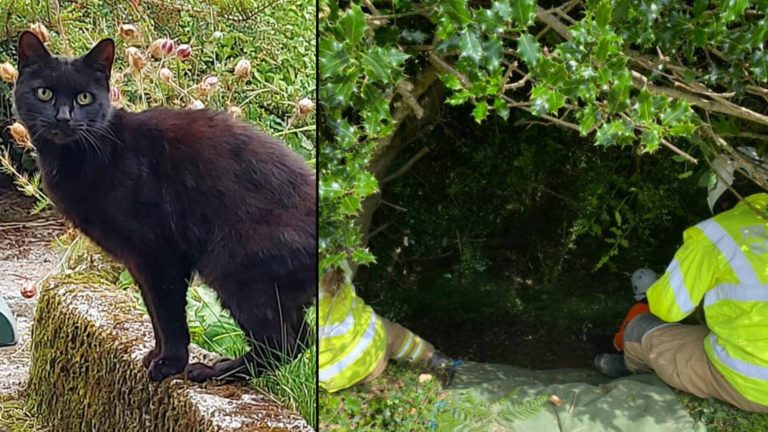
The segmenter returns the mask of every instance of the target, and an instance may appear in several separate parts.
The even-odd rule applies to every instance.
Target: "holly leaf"
[[[521,58],[530,66],[535,66],[539,59],[540,53],[540,47],[538,41],[533,36],[528,33],[524,33],[517,39],[517,50]]]
[[[358,43],[363,38],[366,28],[365,19],[365,15],[359,5],[353,3],[345,12],[344,16],[339,21],[339,26],[344,37],[354,45]]]
[[[482,46],[480,40],[474,32],[469,30],[467,30],[461,33],[459,41],[460,48],[462,52],[461,57],[465,57],[471,59],[474,63],[479,64],[483,54]]]
[[[494,37],[486,43],[484,52],[485,54],[484,58],[486,67],[492,71],[496,69],[500,66],[502,58],[502,53],[503,47],[501,41],[497,38]]]
[[[743,15],[744,11],[749,4],[749,0],[727,0],[722,3],[721,19],[726,22],[732,21],[738,17]]]
[[[509,107],[505,101],[499,97],[495,99],[493,107],[497,115],[505,120],[507,120],[509,116]]]
[[[643,88],[638,95],[635,100],[634,110],[636,114],[639,119],[646,122],[650,122],[654,117],[655,112],[653,104],[652,96],[649,91],[645,88]]]
[[[350,58],[342,44],[335,40],[331,39],[322,39],[319,45],[320,69],[321,77],[326,78],[330,76],[339,74],[350,62]]]
[[[768,52],[761,49],[754,52],[750,63],[751,69],[754,74],[756,79],[760,82],[764,82],[768,81]]]
[[[487,117],[488,109],[487,101],[482,101],[478,102],[473,110],[473,116],[476,122],[479,124]]]
[[[511,0],[512,5],[511,7],[512,11],[511,16],[513,20],[521,26],[526,27],[532,25],[535,17],[536,1],[534,0]]]

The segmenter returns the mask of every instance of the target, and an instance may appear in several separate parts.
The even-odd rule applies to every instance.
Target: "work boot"
[[[447,369],[453,367],[454,360],[449,357],[443,353],[439,351],[435,350],[427,365],[428,368],[435,371]]]
[[[632,373],[626,368],[623,354],[598,354],[594,359],[594,365],[596,370],[606,375],[614,378],[618,378],[630,375]]]
[[[427,364],[427,368],[443,379],[445,384],[448,385],[452,380],[455,374],[457,367],[462,363],[451,358],[436,349]]]

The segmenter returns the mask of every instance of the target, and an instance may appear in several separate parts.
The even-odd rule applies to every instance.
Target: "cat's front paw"
[[[193,382],[202,383],[217,377],[217,373],[214,368],[206,364],[197,362],[199,363],[193,363],[188,365],[184,372],[186,379]]]
[[[160,356],[151,361],[148,371],[149,378],[153,381],[159,382],[170,376],[178,374],[184,371],[188,362],[187,358],[179,357]]]

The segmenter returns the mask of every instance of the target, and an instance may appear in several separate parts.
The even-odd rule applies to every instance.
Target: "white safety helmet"
[[[646,292],[650,287],[658,278],[657,274],[653,270],[646,268],[642,268],[632,272],[631,281],[634,293],[634,297],[636,301],[640,301],[646,296]]]

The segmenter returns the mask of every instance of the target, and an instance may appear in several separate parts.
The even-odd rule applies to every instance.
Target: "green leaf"
[[[527,27],[533,24],[535,16],[536,4],[536,0],[511,0],[512,18],[519,26]]]
[[[446,99],[446,103],[453,106],[463,105],[471,96],[468,91],[461,91],[453,94]]]
[[[607,27],[610,23],[611,16],[612,10],[612,3],[607,0],[601,0],[598,5],[595,12],[595,20],[596,24],[600,27]]]
[[[532,114],[539,116],[546,114],[549,110],[547,98],[549,91],[546,87],[537,85],[532,88],[531,93],[531,110]]]
[[[442,0],[440,3],[440,10],[452,20],[461,26],[464,26],[472,21],[472,18],[468,9],[466,0]]]
[[[474,63],[479,64],[483,54],[483,52],[480,40],[474,32],[469,30],[466,30],[461,33],[459,41],[460,48],[462,52],[461,57],[465,57],[471,59]]]
[[[531,67],[536,65],[540,55],[539,43],[533,36],[528,33],[524,33],[517,39],[517,50],[521,58]]]
[[[503,47],[501,42],[498,38],[494,37],[486,43],[484,51],[485,54],[484,58],[486,67],[491,71],[497,69],[501,64]]]
[[[557,90],[551,89],[547,96],[547,103],[548,109],[550,113],[556,113],[565,103],[565,96]]]
[[[371,78],[378,81],[385,82],[389,81],[394,71],[399,70],[404,61],[409,56],[392,47],[385,48],[379,47],[375,47],[361,55],[362,63],[367,75]]]
[[[654,117],[655,111],[653,104],[652,96],[649,91],[645,88],[643,88],[635,99],[635,103],[634,110],[640,120],[647,122],[652,121]]]
[[[512,11],[509,0],[505,0],[503,1],[494,1],[491,7],[492,11],[505,21],[509,21],[512,17]]]
[[[754,74],[756,79],[760,82],[764,82],[768,81],[768,52],[761,49],[753,53],[750,65],[751,69]]]
[[[324,95],[322,101],[330,106],[345,106],[349,104],[352,95],[356,89],[355,85],[357,78],[357,74],[349,74],[341,77],[338,82],[331,82],[323,86],[322,90]]]
[[[599,128],[596,134],[596,145],[604,146],[619,145],[626,145],[631,144],[634,139],[634,135],[630,126],[623,121],[617,121],[619,120],[605,123]]]
[[[687,118],[690,111],[690,107],[688,102],[676,99],[671,102],[671,103],[662,113],[661,118],[662,124],[666,126],[671,126]]]
[[[509,116],[509,108],[506,102],[501,97],[497,97],[494,101],[494,105],[493,106],[494,110],[497,114],[497,115],[505,120],[507,120]]]
[[[330,76],[340,74],[343,69],[349,65],[350,61],[349,55],[343,47],[342,44],[335,40],[331,39],[322,39],[319,44],[319,62],[321,77],[326,78]]]
[[[482,101],[478,102],[473,110],[473,116],[476,122],[479,124],[487,117],[488,109],[487,101]]]
[[[610,38],[604,36],[599,38],[597,45],[595,49],[595,59],[600,62],[604,62],[608,56],[611,40],[610,42]]]
[[[352,259],[355,263],[363,265],[374,263],[376,262],[375,256],[366,248],[358,248],[353,251],[352,255]]]
[[[355,215],[361,207],[361,203],[360,199],[352,195],[348,195],[341,200],[340,206],[340,210],[342,214],[351,215]]]
[[[353,3],[345,12],[343,17],[340,19],[338,24],[346,40],[350,42],[354,46],[363,38],[366,28],[365,19],[365,15],[362,11],[360,5]]]
[[[644,147],[644,150],[648,152],[653,152],[659,147],[660,143],[660,139],[659,135],[657,131],[652,129],[643,131],[641,135],[641,143]]]
[[[749,4],[749,0],[725,0],[722,5],[721,18],[725,23],[732,21],[738,17],[743,15],[744,11]]]
[[[580,135],[582,136],[586,136],[596,124],[599,118],[599,113],[595,105],[590,104],[583,109],[579,111],[580,123],[579,121]]]
[[[476,16],[476,21],[480,26],[483,31],[488,34],[494,34],[504,29],[505,23],[503,19],[497,14],[487,9],[482,9]]]
[[[632,80],[630,71],[625,69],[618,74],[608,95],[608,105],[609,111],[613,113],[621,111],[627,106],[627,102],[632,85]]]
[[[452,90],[460,90],[464,88],[459,78],[454,75],[449,73],[439,75],[440,80],[446,85],[446,87]]]

